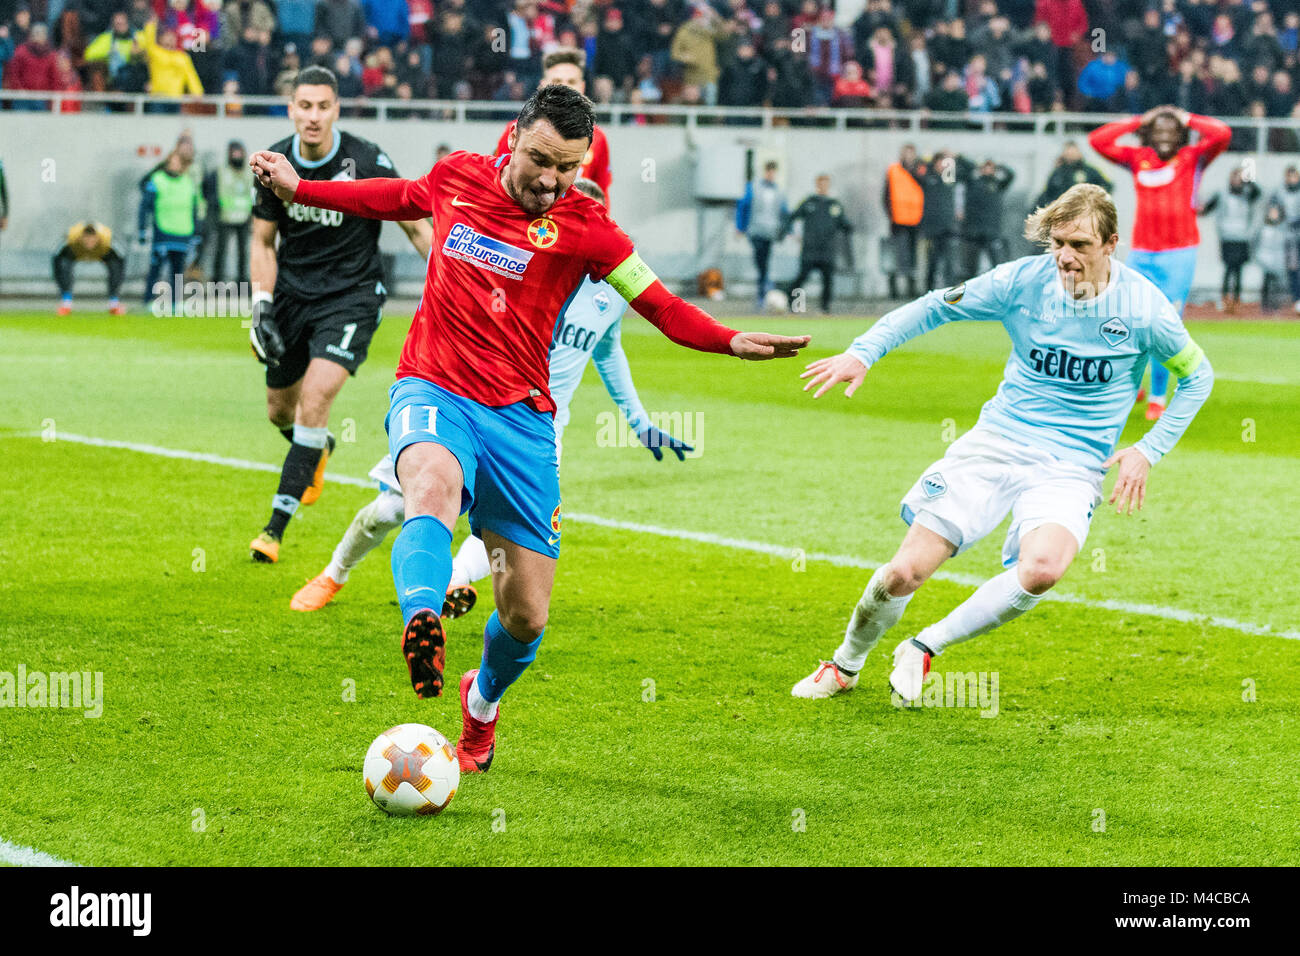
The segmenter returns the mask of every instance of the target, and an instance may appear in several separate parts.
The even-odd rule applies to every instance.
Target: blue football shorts
[[[419,442],[432,442],[447,448],[457,459],[465,476],[460,513],[468,513],[471,531],[478,536],[485,529],[523,547],[557,559],[562,528],[555,429],[551,413],[537,411],[524,401],[499,407],[485,405],[415,376],[400,377],[390,390],[390,408],[385,421],[392,460],[397,463],[404,448]]]

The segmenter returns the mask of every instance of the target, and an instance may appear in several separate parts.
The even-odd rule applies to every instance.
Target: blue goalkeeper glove
[[[658,461],[663,459],[663,448],[667,448],[675,453],[679,459],[684,461],[686,452],[693,452],[694,448],[667,433],[661,431],[653,426],[650,426],[638,433],[638,437],[641,442],[654,456]]]

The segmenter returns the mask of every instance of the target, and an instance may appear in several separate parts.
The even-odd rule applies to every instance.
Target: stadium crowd
[[[588,92],[597,103],[671,103],[778,107],[839,106],[1023,113],[1070,109],[1139,113],[1161,102],[1217,116],[1297,116],[1300,4],[1293,0],[1161,0],[1151,4],[1104,0],[869,0],[852,20],[813,0],[308,0],[0,0],[0,63],[3,89],[38,91],[106,90],[175,96],[201,93],[278,94],[300,66],[325,65],[339,74],[343,97],[521,101],[537,84],[545,52],[575,45],[587,54]]]

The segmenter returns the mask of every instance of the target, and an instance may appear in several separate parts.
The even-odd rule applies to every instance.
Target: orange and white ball
[[[377,806],[391,815],[437,815],[450,804],[459,784],[459,765],[454,748],[437,730],[421,724],[409,723],[391,728],[376,738],[366,753],[363,771],[365,789]]]

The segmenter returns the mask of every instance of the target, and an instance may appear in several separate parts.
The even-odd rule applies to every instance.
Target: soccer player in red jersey
[[[551,84],[566,85],[585,95],[585,55],[581,50],[568,48],[555,50],[543,56],[543,74],[539,87]],[[608,203],[612,176],[610,156],[606,136],[599,126],[594,126],[591,145],[582,159],[577,178],[591,180],[601,187]],[[502,133],[497,145],[495,155],[511,152],[510,136],[515,126],[515,121],[511,121]]]
[[[1192,284],[1199,236],[1196,214],[1196,194],[1203,169],[1228,146],[1232,131],[1221,121],[1168,106],[1159,106],[1138,117],[1106,124],[1089,134],[1089,142],[1098,153],[1133,172],[1137,198],[1132,247],[1125,263],[1155,283],[1182,314]],[[1151,365],[1151,391],[1146,418],[1158,419],[1166,406],[1168,371],[1154,360]],[[1118,140],[1126,134],[1137,134],[1140,146],[1119,145]],[[1189,143],[1190,131],[1198,134],[1197,142]]]
[[[552,334],[563,303],[585,276],[605,281],[673,341],[694,349],[756,360],[795,356],[810,338],[735,332],[666,290],[601,204],[570,188],[591,142],[594,114],[586,97],[565,85],[546,85],[535,92],[520,113],[505,156],[451,153],[420,180],[380,179],[329,182],[302,180],[282,155],[259,151],[250,161],[260,180],[283,199],[373,218],[404,220],[432,216],[434,240],[423,297],[401,355],[385,425],[408,515],[391,554],[394,577],[405,625],[401,641],[418,697],[436,697],[442,692],[445,635],[438,615],[452,574],[451,530],[459,514],[468,510],[471,530],[505,559],[492,578],[497,608],[486,624],[481,665],[462,676],[460,691],[464,724],[457,751],[463,772],[486,771],[494,753],[497,701],[534,658],[546,624],[561,531],[561,512],[548,363]]]

